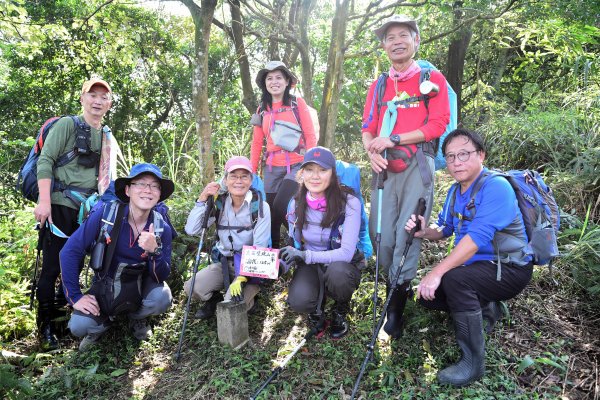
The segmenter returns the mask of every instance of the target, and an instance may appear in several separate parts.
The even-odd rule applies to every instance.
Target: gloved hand
[[[243,283],[244,284],[247,282],[248,278],[244,276],[239,276],[235,278],[235,280],[230,284],[229,289],[229,291],[234,302],[240,302],[244,300],[243,297],[242,291],[243,287]]]
[[[305,251],[299,250],[291,246],[287,246],[280,250],[279,254],[280,258],[284,260],[287,264],[296,264],[300,262],[304,262],[306,256]]]

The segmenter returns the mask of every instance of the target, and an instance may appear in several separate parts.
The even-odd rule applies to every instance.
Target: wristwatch
[[[391,134],[389,138],[395,146],[396,146],[400,145],[401,139],[400,135],[395,134]]]
[[[151,256],[156,257],[161,255],[162,251],[162,244],[160,236],[156,236],[157,247],[151,252],[148,253],[150,257]]]

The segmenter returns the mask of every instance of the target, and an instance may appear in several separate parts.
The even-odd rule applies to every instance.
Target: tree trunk
[[[310,43],[308,35],[308,23],[311,12],[316,4],[316,0],[300,0],[299,9],[297,20],[297,25],[300,36],[300,40],[302,44],[302,51],[298,48],[296,49],[299,53],[301,57],[302,71],[302,90],[304,95],[304,99],[309,106],[314,106],[314,97],[312,85],[313,81],[313,68],[310,56]]]
[[[450,42],[447,59],[448,71],[446,77],[449,83],[455,91],[457,95],[457,104],[458,118],[460,121],[462,101],[461,98],[465,58],[472,35],[471,25],[468,25],[457,32]],[[454,3],[454,24],[458,25],[463,17],[462,6],[462,1],[458,1]]]
[[[243,104],[250,114],[254,113],[258,106],[253,89],[249,63],[243,39],[244,31],[244,25],[241,13],[239,0],[229,0],[231,15],[231,28],[232,37],[236,51],[237,59],[240,70],[243,96],[242,101]]]
[[[202,0],[200,7],[192,0],[181,0],[184,5],[189,9],[192,16],[195,28],[195,55],[194,60],[195,66],[193,71],[192,86],[192,93],[196,130],[198,141],[199,154],[200,176],[204,178],[206,183],[214,180],[214,162],[211,150],[211,127],[209,117],[208,94],[208,64],[210,31],[215,9],[217,4],[217,0]]]
[[[319,140],[319,144],[329,148],[333,146],[341,87],[343,76],[343,63],[344,59],[346,30],[348,13],[350,1],[348,0],[336,1],[336,11],[335,16],[332,22],[332,32],[327,64],[327,73],[325,78],[321,108],[319,115],[320,130],[321,134]]]

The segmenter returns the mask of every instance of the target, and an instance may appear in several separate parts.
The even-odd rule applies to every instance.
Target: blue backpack
[[[336,172],[341,184],[352,189],[354,194],[359,200],[361,204],[361,223],[357,248],[364,254],[365,258],[370,258],[373,254],[373,249],[368,229],[368,220],[364,205],[364,201],[360,189],[360,171],[357,166],[337,159],[336,164]],[[329,249],[335,249],[341,247],[341,237],[340,226],[343,226],[345,219],[345,212],[342,212],[339,217],[332,225],[329,240]],[[298,231],[290,233],[294,240],[294,246],[301,249],[301,244]],[[288,206],[288,214],[295,212]]]
[[[433,146],[432,152],[434,152],[435,170],[446,168],[446,162],[441,150],[443,142],[448,134],[457,128],[458,119],[457,102],[457,97],[456,93],[450,85],[446,81],[448,90],[448,96],[450,111],[450,118],[445,130],[441,137],[432,142]],[[363,127],[365,129],[372,120],[375,104],[375,99],[377,99],[377,106],[380,110],[383,104],[383,96],[385,92],[388,76],[388,72],[383,72],[378,78],[369,116],[368,121]],[[439,71],[436,67],[427,60],[416,60],[417,64],[421,67],[419,82],[420,84],[425,81],[429,81],[431,75],[431,71]],[[431,96],[427,94],[423,94],[415,98],[410,98],[405,101],[423,101],[428,112],[428,104]]]
[[[511,170],[506,172],[493,170],[485,172],[475,183],[471,194],[471,198],[466,208],[471,210],[471,217],[462,216],[462,219],[471,220],[475,217],[475,197],[488,177],[501,176],[508,180],[515,192],[519,208],[522,214],[528,241],[527,245],[529,253],[533,255],[533,260],[536,265],[550,265],[553,259],[559,255],[557,240],[557,235],[560,225],[560,211],[551,189],[547,186],[538,172],[530,170]],[[454,210],[454,206],[459,183],[455,183],[452,189],[454,193],[450,201],[450,209],[453,216],[457,216]]]

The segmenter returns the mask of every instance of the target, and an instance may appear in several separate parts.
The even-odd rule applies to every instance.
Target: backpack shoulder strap
[[[164,219],[162,215],[157,211],[153,209],[153,224],[155,236],[160,237],[161,237],[164,230]]]
[[[110,267],[115,251],[124,215],[125,206],[118,201],[110,202],[110,206],[106,205],[104,207],[104,211],[102,221],[104,224],[101,229],[101,235],[104,233],[108,245],[104,257],[102,267],[100,274],[105,274]]]
[[[466,210],[471,210],[471,216],[466,216],[462,213],[456,213],[454,209],[457,193],[460,189],[459,183],[453,184],[454,191],[450,200],[450,212],[452,216],[459,219],[458,230],[459,232],[462,227],[463,220],[472,221],[475,217],[476,212],[475,203],[475,198],[481,188],[489,175],[495,175],[495,173],[491,171],[486,171],[479,176],[474,183],[473,188],[471,192],[471,196],[469,201],[465,207]]]
[[[374,96],[376,95],[378,108],[382,108],[381,107],[383,103],[383,98],[385,93],[387,80],[389,76],[390,75],[386,72],[382,72],[379,77],[376,86]]]

